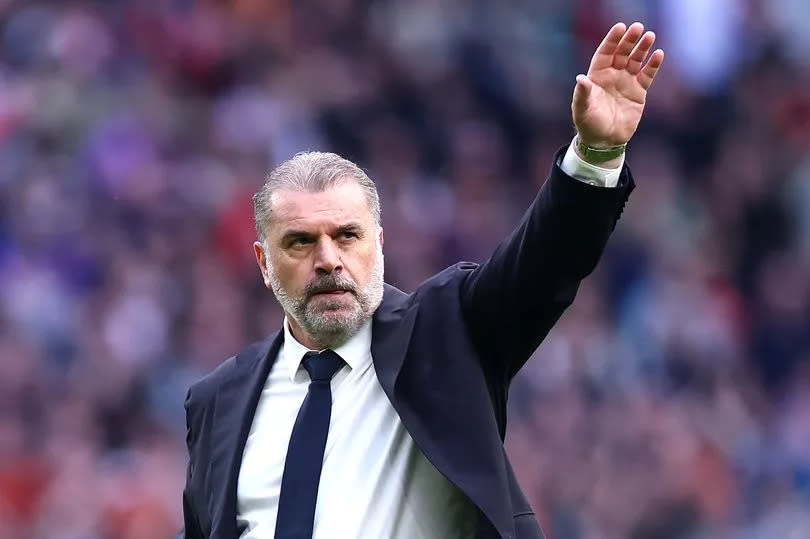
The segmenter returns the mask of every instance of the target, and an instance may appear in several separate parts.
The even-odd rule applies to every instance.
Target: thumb
[[[574,90],[572,106],[574,113],[584,113],[587,108],[588,98],[590,95],[593,88],[593,82],[585,75],[581,74],[576,77],[576,85]]]

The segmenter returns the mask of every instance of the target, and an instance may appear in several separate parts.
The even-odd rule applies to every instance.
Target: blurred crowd
[[[550,537],[560,539],[810,538],[810,3],[804,0],[254,0],[0,1],[0,536],[4,539],[151,539],[170,536],[179,529],[186,458],[183,401],[188,385],[245,345],[278,329],[282,313],[260,279],[251,248],[254,235],[250,198],[270,168],[302,149],[329,149],[357,161],[376,180],[382,197],[387,281],[407,290],[457,259],[482,261],[510,230],[545,179],[555,150],[571,140],[570,98],[576,74],[585,71],[592,51],[613,22],[641,20],[656,31],[668,56],[627,159],[639,182],[595,274],[584,282],[577,299],[512,385],[508,448],[518,476]]]

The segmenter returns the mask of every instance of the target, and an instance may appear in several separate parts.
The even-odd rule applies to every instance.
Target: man
[[[409,295],[383,283],[383,238],[378,197],[373,183],[356,165],[331,153],[302,153],[274,169],[254,199],[258,236],[254,249],[266,286],[272,290],[286,313],[283,328],[230,359],[190,388],[186,403],[190,460],[184,498],[185,538],[505,538],[542,538],[542,531],[514,476],[502,445],[506,427],[506,400],[510,381],[573,299],[580,281],[592,271],[635,183],[623,162],[624,149],[640,121],[647,92],[663,61],[663,51],[649,52],[656,37],[639,23],[614,25],[595,53],[587,75],[578,75],[571,107],[578,134],[568,149],[559,153],[550,176],[519,225],[484,264],[460,263],[430,278]]]

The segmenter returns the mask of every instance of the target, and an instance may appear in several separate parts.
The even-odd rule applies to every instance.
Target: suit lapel
[[[415,409],[408,397],[416,394],[424,396],[422,389],[404,387],[408,382],[401,376],[404,362],[412,337],[418,306],[407,301],[410,296],[386,284],[384,299],[374,318],[371,351],[379,382],[406,429],[422,453],[439,471],[471,500],[495,526],[502,537],[511,537],[514,533],[511,515],[503,511],[504,505],[492,496],[493,490],[478,488],[478,484],[491,485],[496,492],[507,491],[502,477],[486,461],[477,466],[478,480],[470,481],[470,468],[460,466],[461,461],[469,463],[472,456],[468,454],[464,459],[460,459],[458,454],[449,454],[443,443],[431,435],[429,427],[431,419]],[[480,480],[485,473],[491,474],[489,480]]]
[[[393,404],[393,388],[406,354],[417,311],[416,305],[408,307],[407,303],[408,295],[401,291],[386,284],[383,300],[376,312],[373,319],[371,353],[377,376],[385,392]]]
[[[218,492],[211,498],[212,538],[231,539],[238,536],[236,524],[237,510],[237,482],[245,445],[263,387],[283,341],[283,332],[279,331],[266,339],[247,348],[236,357],[230,378],[221,385],[216,395],[212,433],[211,466],[211,478],[212,492]]]

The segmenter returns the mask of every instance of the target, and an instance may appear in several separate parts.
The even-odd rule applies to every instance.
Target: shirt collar
[[[360,330],[345,343],[334,350],[349,366],[353,370],[371,360],[371,341],[372,333],[371,328],[372,322],[370,318],[360,329]],[[295,381],[298,373],[303,371],[302,362],[306,353],[312,351],[295,339],[290,330],[286,315],[283,322],[284,334],[284,342],[279,359],[285,366],[290,380]]]

